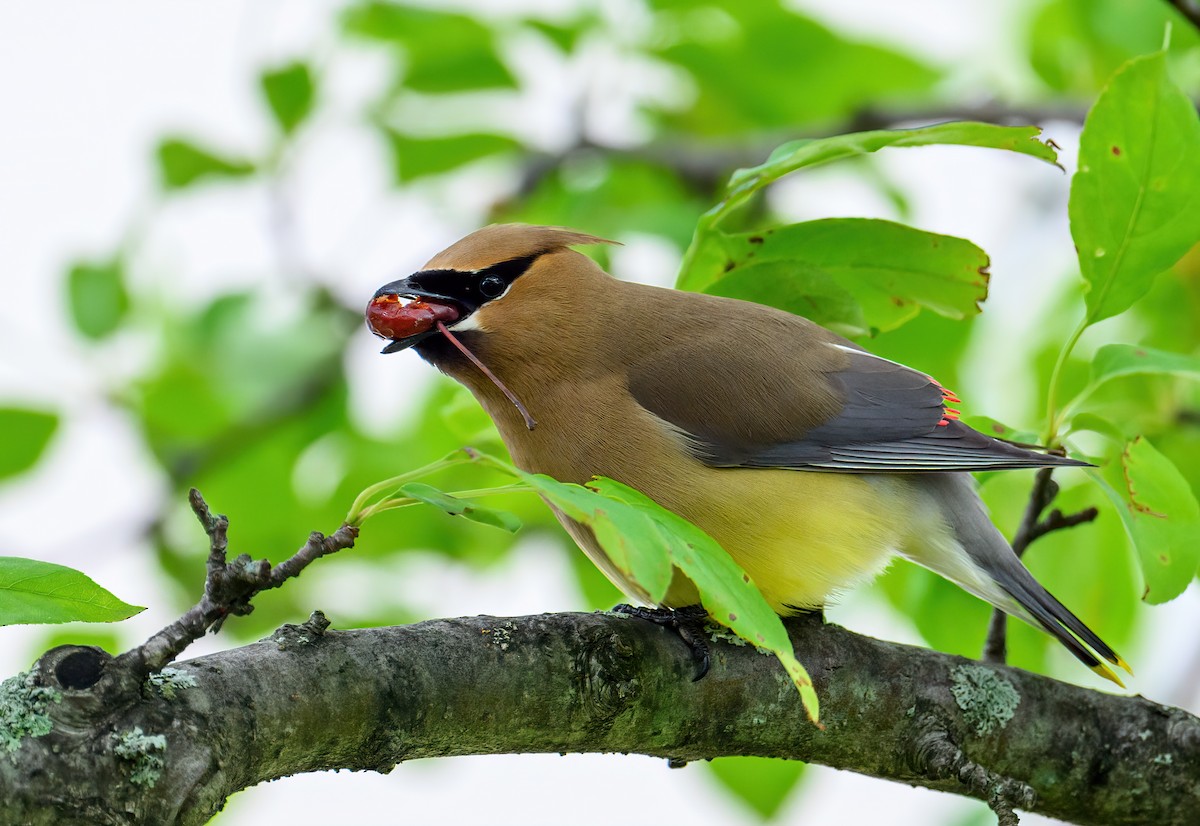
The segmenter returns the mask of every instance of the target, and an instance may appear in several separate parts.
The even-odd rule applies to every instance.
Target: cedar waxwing
[[[612,242],[563,228],[508,224],[481,228],[432,258],[423,270],[379,288],[367,314],[373,332],[391,340],[385,354],[413,346],[422,357],[467,387],[491,416],[517,467],[580,485],[602,475],[634,487],[710,534],[753,579],[772,608],[782,615],[820,608],[835,594],[877,575],[897,553],[938,573],[989,603],[1046,630],[1093,670],[1119,682],[1097,656],[1127,669],[1121,658],[1031,576],[987,515],[967,471],[1084,465],[1071,459],[1034,452],[983,435],[957,421],[947,402],[958,401],[927,375],[879,357],[799,316],[754,303],[619,281],[570,246]],[[557,513],[566,530],[602,571],[627,594],[644,602],[646,596],[614,568],[588,529]],[[693,584],[677,571],[663,605],[678,608],[700,602]]]

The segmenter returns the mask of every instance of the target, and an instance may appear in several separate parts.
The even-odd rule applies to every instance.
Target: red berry
[[[398,295],[383,295],[375,298],[368,306],[366,313],[367,325],[371,331],[382,338],[394,340],[402,339],[430,330],[438,321],[449,323],[459,319],[458,309],[451,305],[417,300],[406,304],[401,303]]]

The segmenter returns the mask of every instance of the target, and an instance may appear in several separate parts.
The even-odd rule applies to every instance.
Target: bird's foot
[[[700,680],[708,673],[710,666],[710,655],[704,627],[708,616],[708,611],[698,604],[679,608],[652,608],[627,604],[620,604],[611,609],[615,613],[626,614],[655,624],[673,629],[690,648],[696,668],[692,682]]]

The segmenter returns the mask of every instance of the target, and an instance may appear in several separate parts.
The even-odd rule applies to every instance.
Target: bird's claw
[[[704,635],[704,625],[709,613],[700,605],[685,606],[680,608],[652,608],[627,604],[620,604],[611,609],[615,613],[626,614],[655,624],[673,629],[690,648],[696,669],[692,682],[700,681],[709,671],[711,662],[709,645]]]

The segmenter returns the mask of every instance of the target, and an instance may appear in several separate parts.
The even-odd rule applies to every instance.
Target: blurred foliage
[[[845,34],[777,0],[648,1],[628,4],[628,20],[597,3],[564,17],[481,16],[402,2],[354,2],[329,21],[322,48],[265,67],[250,79],[273,129],[266,145],[234,154],[198,134],[165,134],[152,157],[166,201],[187,198],[196,187],[280,185],[293,155],[348,119],[375,134],[392,162],[389,186],[448,194],[464,180],[496,195],[487,213],[458,217],[463,223],[501,220],[568,225],[609,237],[654,236],[683,256],[691,287],[777,303],[870,339],[870,349],[961,387],[973,338],[983,252],[970,242],[879,222],[837,220],[784,227],[759,190],[804,166],[839,157],[868,157],[845,165],[889,202],[908,203],[913,193],[880,175],[866,153],[922,135],[881,130],[814,143],[794,140],[852,130],[879,112],[962,111],[995,93],[955,67]],[[1142,59],[1117,82],[1083,144],[1097,164],[1072,198],[1072,228],[1093,256],[1080,270],[1096,284],[1094,229],[1136,235],[1130,246],[1157,240],[1096,213],[1145,194],[1155,216],[1175,219],[1169,250],[1131,256],[1137,288],[1090,319],[1120,311],[1125,326],[1098,329],[1088,342],[1118,341],[1162,351],[1153,370],[1115,370],[1113,352],[1063,346],[1085,304],[1077,286],[1048,307],[1030,308],[1056,336],[1012,343],[994,357],[1026,365],[1044,396],[1011,425],[1083,446],[1103,466],[1117,505],[1081,474],[1062,474],[1061,508],[1104,507],[1098,522],[1050,535],[1033,546],[1027,563],[1057,595],[1123,651],[1139,636],[1144,584],[1122,520],[1130,505],[1119,469],[1130,444],[1153,445],[1154,454],[1134,455],[1184,512],[1200,484],[1200,388],[1189,377],[1200,348],[1200,251],[1174,260],[1196,241],[1194,101],[1200,86],[1200,36],[1168,4],[1133,0],[1044,0],[1026,9],[1010,52],[1028,57],[1006,71],[1032,80],[1022,98],[997,103],[1089,105],[1126,61],[1159,49],[1167,20],[1174,24],[1166,57]],[[501,454],[492,426],[463,389],[439,379],[415,403],[416,411],[381,432],[366,428],[353,406],[345,353],[361,322],[361,301],[343,307],[292,248],[278,259],[293,262],[286,302],[268,282],[178,307],[161,297],[172,273],[145,266],[137,231],[109,253],[73,263],[64,272],[64,313],[85,344],[142,348],[139,370],[103,392],[138,431],[172,498],[168,510],[147,515],[159,562],[178,587],[180,609],[194,599],[204,575],[204,542],[182,495],[193,485],[230,518],[232,548],[278,560],[302,543],[309,530],[335,528],[358,492],[379,480],[433,461],[466,443]],[[530,534],[556,539],[570,557],[585,605],[604,608],[617,600],[616,590],[567,542],[543,504],[526,494],[486,500],[525,523],[518,537],[420,507],[375,517],[354,551],[319,563],[330,572],[363,559],[384,570],[418,552],[481,568],[501,562]],[[880,590],[932,646],[977,656],[988,621],[988,606],[928,572],[900,562],[882,578]],[[521,127],[533,81],[513,51],[531,38],[547,47],[550,69],[573,83],[568,136],[538,144]],[[800,765],[735,758],[712,766],[721,783],[765,819],[780,812],[800,775]],[[8,401],[0,411],[0,480],[37,466],[61,415]],[[387,76],[361,108],[348,113],[324,74],[340,50],[367,50],[385,60]],[[301,588],[264,592],[253,615],[226,624],[222,634],[249,640],[312,610]],[[611,95],[621,70],[652,70],[673,80],[663,92],[636,85],[626,102],[634,130],[618,142],[597,118],[596,104]],[[981,492],[1002,529],[1014,530],[1029,494],[1029,474],[986,474]],[[1019,666],[1057,673],[1061,656],[1046,635],[1013,622],[1010,659]],[[1169,147],[1189,174],[1185,201],[1164,154],[1140,171],[1123,165],[1110,150],[1128,140]],[[479,488],[505,479],[471,465],[448,469],[431,481],[442,490]],[[414,618],[402,603],[385,612],[364,599],[360,611],[337,624],[394,622]],[[920,267],[932,283],[922,291],[879,265]],[[1008,147],[1049,159],[1050,151],[1028,131]],[[1012,139],[1013,130],[967,124],[973,145],[986,133]],[[869,288],[891,296],[898,284],[905,290],[903,306],[869,300]],[[749,256],[770,228],[774,258]],[[1168,591],[1187,583],[1176,562]],[[1167,133],[1136,129],[1152,117]],[[504,184],[475,173],[504,169]],[[417,117],[424,111],[455,112],[455,117]],[[865,274],[884,287],[866,287],[854,274]],[[932,127],[942,143],[954,127]],[[1155,95],[1122,93],[1130,83]],[[847,249],[868,263],[850,267]]]
[[[187,139],[173,137],[164,139],[158,146],[157,154],[161,181],[167,190],[186,188],[204,179],[249,177],[256,170],[253,164],[245,160],[224,157]]]
[[[1050,0],[1042,4],[1028,23],[1028,52],[1032,69],[1053,91],[1090,97],[1129,59],[1152,52],[1161,47],[1167,27],[1171,26],[1170,53],[1178,81],[1185,88],[1195,89],[1200,83],[1200,57],[1197,53],[1200,37],[1193,26],[1166,2],[1148,3],[1141,0]]]
[[[54,413],[38,410],[15,407],[0,407],[0,430],[4,439],[4,450],[0,452],[0,480],[15,476],[32,468],[43,454],[59,424],[59,416]]]
[[[101,339],[118,330],[129,304],[128,292],[124,282],[123,264],[118,258],[103,262],[81,262],[71,267],[67,274],[67,292],[70,313],[76,329],[86,337],[93,339]]]
[[[720,0],[700,4],[686,0],[651,0],[650,6],[655,12],[651,52],[685,70],[695,84],[696,100],[685,110],[662,114],[666,125],[681,131],[706,135],[729,135],[840,119],[850,112],[887,100],[898,103],[923,97],[940,77],[937,71],[914,58],[886,48],[858,42],[834,32],[810,18],[784,8],[773,0]],[[788,70],[779,71],[784,59]]]
[[[802,774],[806,764],[797,761],[741,756],[714,759],[708,764],[711,772],[718,782],[734,794],[756,814],[764,820],[770,820],[780,811]]]
[[[314,105],[316,92],[312,71],[305,62],[295,61],[263,73],[260,79],[262,90],[270,109],[281,129],[285,133],[292,133],[310,113]]]

